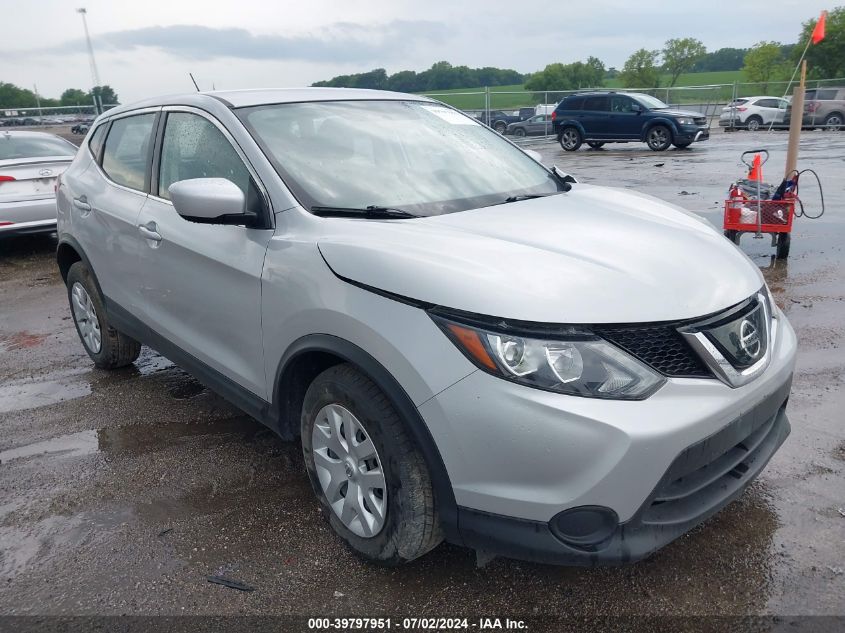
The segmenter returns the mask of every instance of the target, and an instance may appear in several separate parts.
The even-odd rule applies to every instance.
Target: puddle
[[[250,439],[265,429],[260,424],[245,416],[240,416],[209,423],[197,424],[173,424],[157,426],[135,425],[83,431],[64,435],[0,452],[0,465],[14,460],[39,456],[61,458],[76,457],[100,452],[114,454],[126,452],[140,454],[163,448],[192,437],[230,435],[243,439]]]
[[[91,385],[81,381],[72,381],[48,380],[42,381],[0,386],[0,413],[31,409],[85,396],[91,393]]]

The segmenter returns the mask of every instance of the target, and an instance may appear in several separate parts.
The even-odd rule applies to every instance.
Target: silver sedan
[[[52,134],[26,131],[5,131],[0,134],[0,237],[15,234],[50,232],[55,231],[56,219],[55,187],[57,177],[67,168],[78,150],[76,146],[60,137]]]

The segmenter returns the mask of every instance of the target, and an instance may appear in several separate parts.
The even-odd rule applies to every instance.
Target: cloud
[[[93,44],[97,52],[122,52],[139,48],[155,48],[174,56],[192,60],[205,60],[224,57],[253,60],[294,60],[314,62],[350,62],[355,63],[378,62],[403,53],[416,46],[436,44],[443,41],[451,30],[446,25],[437,22],[418,20],[396,20],[383,24],[365,25],[347,22],[334,23],[315,33],[289,36],[283,35],[256,35],[242,28],[215,28],[197,25],[156,26],[105,33],[97,36]],[[55,46],[11,52],[13,56],[82,53],[86,50],[84,40],[73,40]]]

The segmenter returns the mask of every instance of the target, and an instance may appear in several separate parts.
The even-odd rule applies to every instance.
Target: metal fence
[[[656,88],[617,88],[603,87],[564,91],[544,91],[540,92],[499,90],[488,87],[472,91],[450,92],[432,92],[424,94],[465,111],[491,126],[499,122],[515,116],[526,118],[534,114],[549,114],[562,99],[574,93],[590,91],[618,91],[643,93],[656,97],[668,105],[698,112],[706,116],[711,126],[714,119],[718,119],[724,107],[739,98],[758,96],[783,97],[791,98],[797,82],[772,81],[755,83],[741,82],[695,86],[683,86]],[[807,90],[822,88],[826,86],[845,86],[845,78],[806,81]],[[543,136],[552,134],[552,122],[548,119],[544,124]]]
[[[41,107],[36,106],[18,107],[8,107],[0,106],[0,126],[33,125],[56,125],[75,122],[93,120],[98,114],[94,105],[61,106]],[[104,111],[115,107],[120,104],[107,104],[102,106]]]

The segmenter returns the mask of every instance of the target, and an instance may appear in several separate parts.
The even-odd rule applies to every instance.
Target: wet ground
[[[743,237],[743,247],[762,270],[799,335],[800,355],[789,410],[794,432],[758,480],[741,498],[707,523],[640,564],[612,569],[567,569],[499,559],[478,570],[473,553],[446,544],[407,568],[383,569],[365,565],[345,550],[321,519],[305,475],[298,445],[283,442],[146,347],[136,365],[111,374],[93,369],[76,336],[53,257],[56,242],[49,237],[0,242],[0,614],[341,614],[470,615],[845,614],[845,337],[845,134],[807,133],[800,165],[817,169],[825,186],[826,214],[821,220],[797,219],[789,262],[774,262],[768,241]],[[567,154],[552,144],[533,144],[545,158],[587,182],[635,187],[721,222],[718,210],[729,182],[741,173],[739,151],[764,145],[774,152],[765,174],[772,180],[783,169],[786,135],[715,132],[713,139],[690,150],[653,153],[638,145]],[[255,591],[243,592],[206,582],[209,574],[221,574],[249,584]],[[808,212],[818,212],[818,198],[808,177],[803,182]]]

